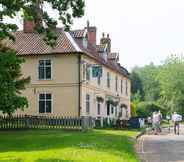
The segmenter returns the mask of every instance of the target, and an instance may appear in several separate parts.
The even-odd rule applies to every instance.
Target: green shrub
[[[141,102],[137,105],[136,114],[137,112],[137,116],[145,118],[149,117],[147,116],[152,116],[152,113],[155,111],[161,111],[161,112],[165,117],[165,111],[161,106],[154,102]]]
[[[131,107],[130,105],[131,111],[130,109],[131,113],[131,117],[133,117],[137,116],[136,109],[136,105],[135,104],[131,102]]]

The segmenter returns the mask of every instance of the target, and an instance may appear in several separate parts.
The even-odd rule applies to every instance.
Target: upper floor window
[[[90,112],[90,95],[88,94],[86,94],[86,114],[89,114]]]
[[[115,82],[115,90],[118,91],[118,77],[116,75]]]
[[[39,113],[51,113],[52,111],[52,95],[49,93],[42,93],[40,94],[39,95]]]
[[[98,85],[102,84],[101,83],[101,77],[99,76],[98,75],[97,80]]]
[[[126,79],[126,95],[128,95],[128,81]]]
[[[85,82],[86,78],[86,64],[83,64],[83,79]]]
[[[91,66],[87,64],[86,67],[86,80],[90,80],[91,72],[90,67]]]
[[[110,88],[110,74],[111,73],[107,72],[107,87]]]
[[[38,70],[39,72],[38,71],[39,78],[40,80],[44,80],[51,79],[51,60],[47,59],[48,60],[39,60],[39,65]]]
[[[123,93],[123,80],[121,80],[121,93]]]

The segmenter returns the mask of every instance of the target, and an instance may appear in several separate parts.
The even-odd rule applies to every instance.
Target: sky
[[[97,26],[97,38],[98,42],[102,35],[102,32],[109,33],[112,43],[112,52],[118,52],[120,56],[120,62],[122,65],[130,70],[135,66],[142,66],[150,63],[151,62],[158,64],[162,63],[164,59],[168,56],[172,54],[177,54],[181,55],[184,50],[184,0],[86,0],[85,14],[82,18],[74,20],[74,24],[71,29],[78,29],[83,28],[86,24],[87,20],[89,20],[91,26]],[[50,14],[55,15],[55,11],[49,10]]]

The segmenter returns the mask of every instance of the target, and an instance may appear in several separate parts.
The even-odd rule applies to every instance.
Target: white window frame
[[[39,81],[46,80],[52,80],[53,78],[53,62],[51,58],[42,58],[44,59],[40,59],[38,60],[37,69],[37,78]],[[48,60],[51,62],[51,67],[50,65],[51,69],[51,78],[47,79],[46,78],[42,79],[39,78],[39,62],[41,61],[45,61]],[[45,74],[44,73],[44,75],[45,75]]]
[[[116,76],[115,79],[115,90],[117,93],[118,89],[118,76]]]
[[[39,92],[37,98],[38,107],[37,105],[38,109],[37,107],[38,113],[39,114],[52,114],[53,112],[53,107],[54,109],[53,104],[53,94],[50,92]],[[51,94],[51,101],[50,99],[51,103],[51,112],[49,113],[45,111],[44,113],[40,113],[39,110],[39,104],[40,98],[40,94],[46,94],[44,95],[49,94]],[[48,101],[46,99],[45,99],[45,101]],[[45,103],[46,103],[46,102],[45,102]]]
[[[110,72],[107,72],[107,81],[106,79],[107,83],[107,88],[110,88],[111,86],[111,77]]]
[[[85,97],[86,97],[85,102],[86,100],[86,112],[85,110],[87,116],[88,115],[90,114],[90,106],[91,106],[90,97],[91,97],[90,94],[86,94]],[[89,109],[88,107],[89,111],[89,112],[87,112],[87,101],[89,103]],[[89,96],[89,99],[87,100],[87,96]]]
[[[121,79],[121,94],[123,94],[123,79]]]
[[[86,67],[86,63],[84,63],[82,67],[83,73],[82,72],[83,78],[83,80],[86,81],[86,73],[87,75]]]
[[[127,92],[125,92],[128,97],[128,82],[127,79],[125,85],[126,83],[126,90],[125,91]]]
[[[86,81],[90,81],[92,76],[91,75],[91,69],[90,64],[86,64]],[[88,74],[89,71],[89,76]],[[88,79],[88,77],[89,77],[89,78]]]

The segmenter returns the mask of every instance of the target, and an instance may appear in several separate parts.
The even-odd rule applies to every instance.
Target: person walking
[[[147,119],[148,128],[149,127],[153,126],[152,125],[152,118],[149,116]]]
[[[172,116],[172,120],[174,124],[174,133],[179,135],[179,131],[180,125],[179,126],[180,122],[181,120],[182,122],[182,116],[178,114],[175,112],[174,113]]]
[[[152,123],[153,121],[154,134],[157,135],[158,133],[159,131],[160,133],[160,128],[159,130],[160,126],[160,116],[158,112],[153,112],[153,116],[152,120],[153,118]]]
[[[160,110],[158,111],[159,121],[159,132],[162,132],[161,126],[162,118],[162,114]]]

